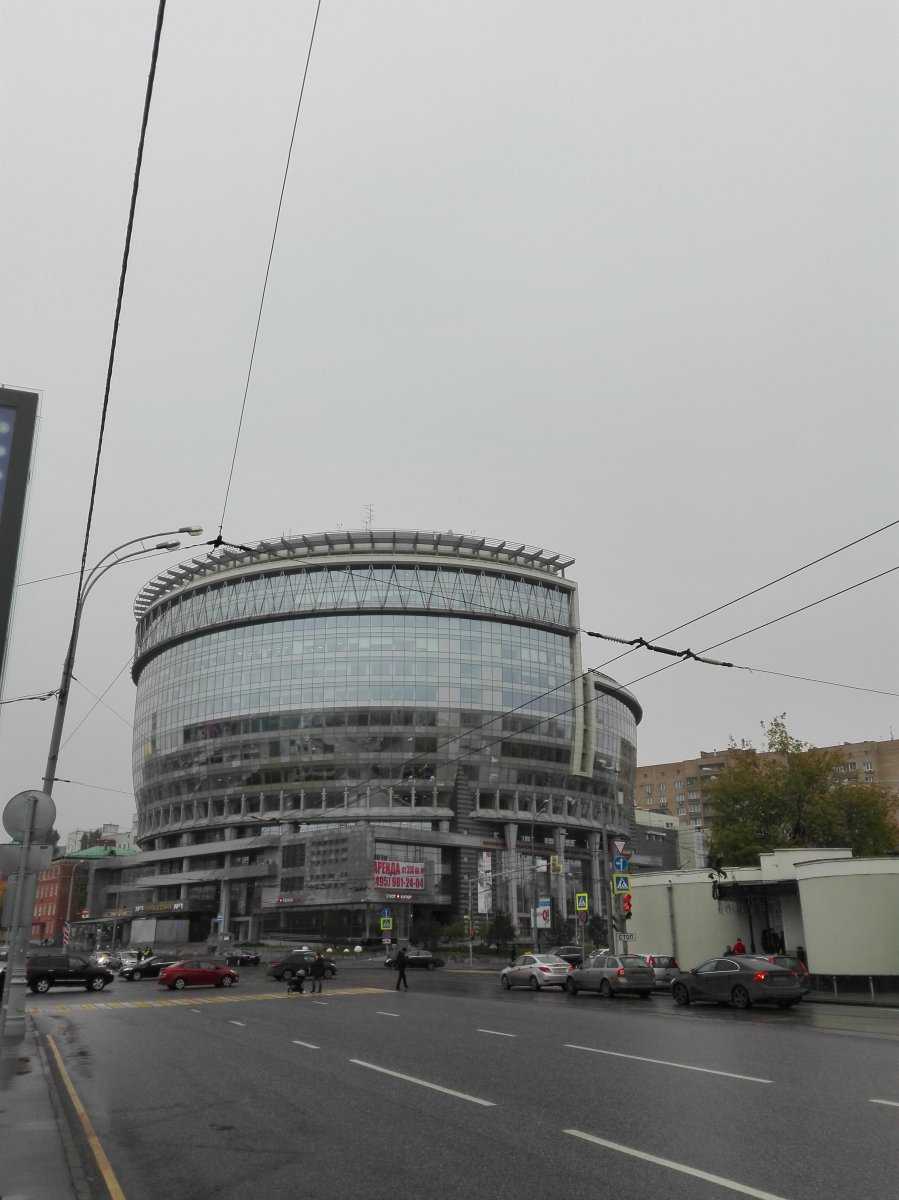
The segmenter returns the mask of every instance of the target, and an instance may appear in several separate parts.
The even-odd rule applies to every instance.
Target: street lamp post
[[[125,561],[157,551],[176,550],[180,545],[179,541],[160,541],[149,547],[143,544],[153,538],[169,537],[177,533],[186,533],[196,537],[202,533],[202,528],[197,526],[183,526],[173,531],[165,531],[129,540],[112,549],[99,560],[87,575],[77,598],[72,630],[63,666],[43,781],[43,790],[48,796],[52,794],[66,713],[83,610],[88,596],[95,585],[107,571]],[[125,554],[119,553],[136,544],[140,547]]]
[[[537,902],[538,898],[537,879],[537,860],[535,838],[535,824],[536,816],[545,811],[550,803],[549,799],[545,799],[537,805],[532,813],[531,826],[531,841],[533,876],[533,898],[532,919],[536,953],[540,952],[540,932],[537,923]]]

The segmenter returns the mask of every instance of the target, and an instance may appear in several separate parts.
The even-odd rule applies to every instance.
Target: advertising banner
[[[374,888],[399,889],[411,892],[425,890],[425,863],[414,863],[376,858],[373,863],[373,884]]]
[[[551,898],[542,898],[537,900],[536,913],[536,925],[538,929],[546,929],[551,927]]]
[[[486,851],[479,855],[477,893],[477,913],[486,915],[492,913],[493,888],[492,854]]]

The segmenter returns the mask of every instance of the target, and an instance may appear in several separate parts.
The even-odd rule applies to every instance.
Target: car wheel
[[[95,992],[101,992],[105,987],[107,982],[104,978],[97,976],[90,980],[86,988]]]
[[[141,970],[136,970],[131,974],[130,978],[135,981],[139,981],[143,978]]]
[[[672,986],[672,997],[676,1005],[681,1006],[686,1006],[690,1004],[690,997],[687,987],[682,983],[677,982]]]
[[[186,985],[186,980],[182,977],[177,977],[173,982],[171,986],[172,988],[180,991],[184,989]]]
[[[295,972],[291,969],[286,969],[281,973],[280,979],[289,982],[293,980]]]
[[[50,980],[46,977],[41,977],[32,982],[31,989],[35,994],[44,994],[48,992],[51,985]]]
[[[541,990],[541,985],[538,979],[534,975],[530,975],[529,983],[531,990],[536,991]]]
[[[234,981],[230,975],[222,976],[221,983],[222,988],[229,988],[233,985]]]
[[[573,979],[569,979],[564,986],[571,996],[577,996],[579,991],[578,985]]]
[[[731,1001],[734,1007],[743,1010],[748,1009],[751,1005],[751,999],[748,991],[744,986],[740,985],[733,988],[731,995]]]
[[[608,980],[604,979],[600,983],[599,993],[602,998],[609,1000],[613,998],[613,993]]]

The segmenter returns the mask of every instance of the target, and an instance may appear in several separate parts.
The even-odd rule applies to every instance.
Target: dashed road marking
[[[871,1098],[869,1102],[877,1104],[899,1108],[899,1102],[883,1099]]]
[[[483,1028],[477,1028],[477,1032],[490,1035],[511,1038],[519,1036],[513,1033],[504,1032]]]
[[[314,1050],[318,1050],[320,1047],[314,1044],[294,1039],[293,1044],[305,1047]]]
[[[273,1000],[300,1002],[308,998],[307,1002],[324,1005],[329,1002],[311,999],[309,992],[300,995],[281,992],[191,996],[187,998],[163,997],[151,1000],[91,1002],[49,1007],[34,1005],[28,1006],[26,1012],[37,1015],[63,1015],[72,1011],[96,1011],[100,1009],[108,1010],[124,1008],[134,1009],[163,1008],[169,1009],[199,1005],[239,1003]],[[333,998],[388,994],[391,989],[359,986],[333,990],[328,993]]]
[[[229,1023],[236,1026],[242,1027],[246,1027],[246,1023],[234,1020],[229,1020],[228,1024]]]
[[[350,1059],[352,1063],[403,1081],[407,1082],[485,1107],[495,1107],[494,1102],[463,1093],[416,1077],[388,1069],[362,1060]]]
[[[381,1010],[376,1010],[376,1015],[384,1015],[390,1017],[397,1017],[400,1015],[397,1013]]]
[[[674,1171],[706,1181],[740,1194],[752,1197],[756,1200],[783,1200],[783,1197],[695,1168],[660,1157],[573,1129],[564,1129],[564,1133],[599,1146],[608,1149],[667,1168]]]
[[[670,1067],[763,1084],[773,1084],[772,1080],[686,1064],[640,1056],[580,1045],[565,1043],[566,1048],[642,1062]]]

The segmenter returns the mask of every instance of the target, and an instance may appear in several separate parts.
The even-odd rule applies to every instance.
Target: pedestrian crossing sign
[[[380,919],[380,927],[382,932],[393,931],[393,917],[382,917]]]
[[[589,908],[589,894],[584,892],[575,894],[575,910],[578,912],[587,912]]]
[[[620,873],[613,873],[613,892],[617,895],[626,894],[630,893],[629,875]]]

